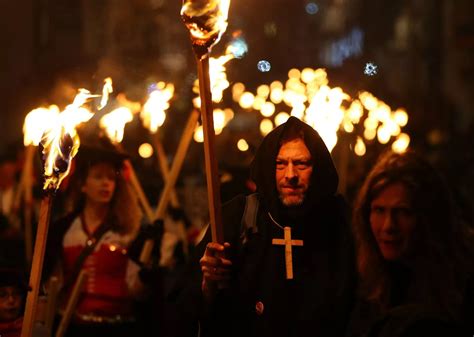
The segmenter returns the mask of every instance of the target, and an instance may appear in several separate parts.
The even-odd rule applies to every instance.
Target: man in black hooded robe
[[[347,210],[343,199],[336,194],[338,176],[329,152],[316,131],[296,118],[290,117],[287,122],[278,127],[266,136],[256,154],[250,174],[257,187],[257,193],[251,197],[239,196],[222,206],[225,246],[212,243],[209,230],[198,248],[201,269],[196,281],[201,288],[200,325],[200,336],[257,336],[261,337],[296,336],[343,336],[353,302],[355,283],[353,244],[350,228],[346,220]],[[288,278],[285,261],[285,246],[273,244],[273,239],[283,239],[285,227],[291,227],[291,240],[303,240],[303,246],[292,246],[292,259],[293,278]]]

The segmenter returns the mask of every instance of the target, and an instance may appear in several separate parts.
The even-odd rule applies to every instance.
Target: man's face
[[[408,197],[408,193],[405,187],[402,183],[394,183],[386,187],[375,197],[371,203],[370,212],[370,221],[372,232],[375,238],[381,253],[385,260],[393,261],[402,259],[408,255],[412,247],[413,234],[415,229],[417,220]]]
[[[276,158],[276,184],[281,202],[286,206],[297,206],[302,204],[310,183],[313,167],[311,155],[303,140],[299,138],[283,143]]]

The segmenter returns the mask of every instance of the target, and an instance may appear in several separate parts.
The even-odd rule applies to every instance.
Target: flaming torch
[[[121,143],[123,139],[125,125],[133,120],[133,112],[127,107],[120,107],[103,116],[100,121],[100,126],[105,132],[108,137],[116,147],[121,149]],[[125,160],[124,165],[129,169],[130,175],[130,182],[137,195],[139,201],[149,221],[153,222],[153,212],[133,167],[130,160]]]
[[[223,243],[223,238],[220,204],[220,196],[218,183],[218,171],[216,158],[214,152],[214,143],[215,137],[213,121],[212,94],[211,95],[209,72],[209,53],[211,49],[220,39],[227,27],[227,17],[230,4],[230,0],[184,0],[181,11],[181,15],[184,22],[190,33],[191,40],[197,61],[198,69],[198,73],[201,101],[201,112],[203,124],[204,138],[204,146],[206,170],[210,219],[212,238],[213,241]]]
[[[80,144],[78,135],[75,129],[78,124],[88,121],[93,115],[91,112],[81,106],[90,98],[96,96],[91,94],[86,89],[80,89],[79,93],[75,98],[72,104],[67,106],[65,110],[51,119],[41,141],[44,164],[44,174],[45,178],[44,189],[46,192],[41,204],[33,258],[30,275],[29,286],[21,335],[23,337],[29,337],[32,335],[33,323],[36,312],[37,302],[39,291],[40,281],[49,224],[53,195],[69,172],[70,168],[70,162],[77,152]]]
[[[152,142],[155,148],[162,175],[165,182],[168,178],[169,174],[169,168],[163,146],[158,136],[158,130],[163,124],[166,118],[166,112],[170,106],[169,102],[172,98],[174,94],[174,85],[170,83],[159,82],[156,89],[151,92],[147,101],[144,105],[140,115],[144,127],[150,130]],[[179,202],[175,190],[171,189],[171,202],[173,207],[179,207]]]
[[[41,141],[43,133],[46,131],[48,122],[55,119],[59,113],[59,107],[52,105],[48,108],[37,108],[28,113],[25,119],[23,127],[25,151],[25,158],[21,177],[19,187],[15,196],[14,203],[14,208],[19,209],[22,196],[25,204],[24,209],[25,246],[25,255],[28,262],[31,262],[32,256],[32,189],[33,161],[36,148]]]

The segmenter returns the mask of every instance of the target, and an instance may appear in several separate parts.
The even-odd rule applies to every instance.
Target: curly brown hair
[[[468,235],[467,230],[456,218],[449,188],[441,176],[434,167],[420,156],[411,151],[400,154],[390,151],[382,154],[366,178],[355,200],[352,225],[356,243],[357,265],[359,276],[359,293],[364,299],[379,305],[382,310],[388,309],[392,284],[386,262],[380,252],[370,226],[370,207],[373,200],[389,185],[395,183],[402,183],[407,190],[417,221],[414,236],[416,250],[408,262],[413,273],[413,281],[417,287],[417,293],[424,304],[433,306],[453,317],[457,317],[461,304],[466,279],[467,263],[470,250],[467,241]]]
[[[138,199],[130,186],[124,178],[122,165],[115,162],[110,162],[106,159],[104,160],[98,160],[90,162],[77,168],[71,178],[70,188],[68,188],[70,197],[68,201],[68,211],[81,212],[85,205],[85,197],[81,190],[81,188],[85,182],[91,167],[104,162],[109,163],[115,168],[116,176],[116,184],[114,194],[111,201],[110,213],[114,226],[114,230],[123,234],[127,234],[136,235],[139,229],[142,213],[138,203]]]

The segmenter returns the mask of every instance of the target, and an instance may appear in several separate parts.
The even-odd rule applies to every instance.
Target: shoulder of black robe
[[[72,212],[52,223],[48,231],[47,241],[44,259],[42,277],[42,281],[47,281],[53,272],[56,265],[60,259],[62,255],[62,243],[64,236],[71,225],[73,220],[78,216],[79,212]]]

